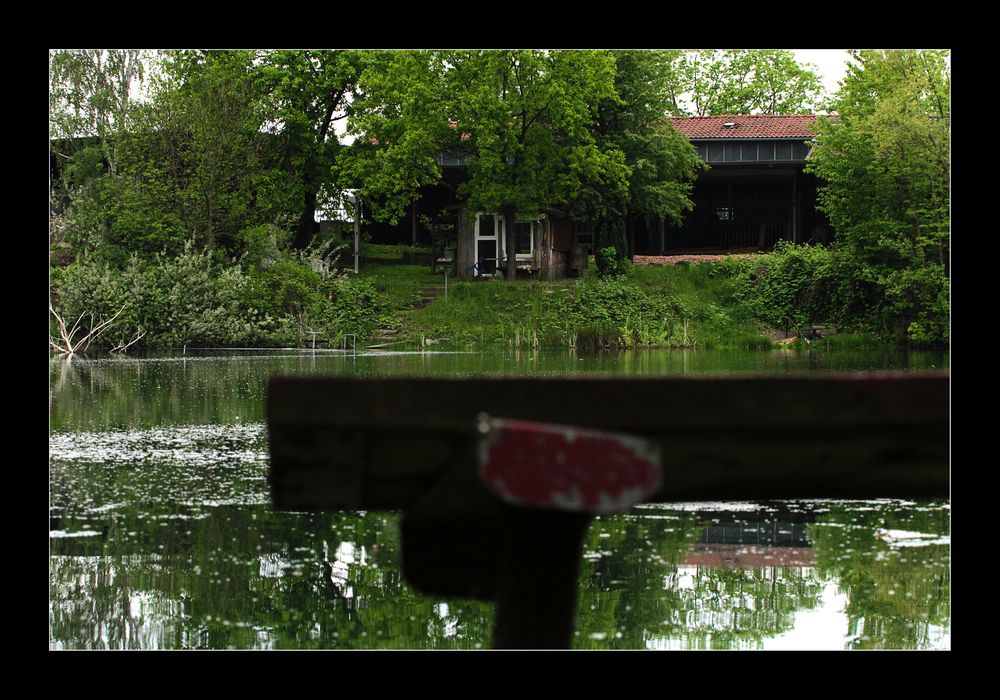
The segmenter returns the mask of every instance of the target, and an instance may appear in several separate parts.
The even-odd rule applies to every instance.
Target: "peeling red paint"
[[[657,491],[661,482],[661,468],[658,447],[653,442],[631,435],[526,421],[491,418],[480,423],[485,435],[481,444],[479,471],[481,480],[502,500],[514,504],[571,511],[604,513],[624,511]]]

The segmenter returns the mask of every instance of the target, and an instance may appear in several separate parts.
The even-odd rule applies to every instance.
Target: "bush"
[[[798,246],[782,241],[772,252],[745,259],[727,259],[717,264],[716,271],[729,277],[733,299],[752,317],[772,327],[788,330],[828,322],[849,331],[872,333],[899,344],[936,345],[948,340],[949,282],[942,266],[933,263],[901,269],[877,268],[863,262],[843,249],[814,246]]]
[[[371,281],[352,277],[333,277],[323,285],[323,294],[312,302],[305,313],[311,330],[321,331],[335,344],[340,342],[346,334],[354,334],[360,339],[370,337],[374,329],[380,326],[393,325],[383,298]]]
[[[100,339],[111,346],[126,342],[142,332],[147,333],[140,344],[149,347],[284,345],[294,339],[288,328],[266,303],[267,295],[259,280],[246,273],[238,266],[220,268],[209,255],[196,251],[189,245],[177,257],[159,254],[147,263],[136,255],[131,256],[124,267],[118,268],[98,258],[85,259],[63,270],[58,279],[57,311],[70,325],[83,313],[85,331],[103,319],[109,318],[125,305],[124,311]]]
[[[679,327],[678,322],[683,315],[683,308],[672,296],[652,294],[638,285],[619,279],[598,278],[580,284],[562,296],[552,308],[551,323],[563,326],[567,333],[575,333],[579,346],[612,347],[627,347],[671,344]]]
[[[615,277],[625,275],[628,271],[631,262],[620,256],[616,247],[610,246],[598,249],[595,259],[597,265],[598,275],[601,277]]]
[[[754,318],[772,327],[787,330],[804,327],[822,321],[828,321],[833,314],[831,292],[836,285],[836,279],[831,270],[831,257],[828,249],[817,246],[797,246],[781,241],[772,253],[745,258],[730,258],[719,263],[718,269],[731,277],[735,300]]]

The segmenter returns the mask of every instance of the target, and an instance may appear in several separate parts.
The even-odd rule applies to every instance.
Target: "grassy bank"
[[[373,260],[361,270],[361,278],[369,281],[382,296],[387,310],[396,319],[392,329],[397,340],[418,343],[480,344],[531,347],[630,348],[634,347],[765,348],[773,345],[765,330],[736,304],[726,280],[710,271],[713,266],[629,267],[624,276],[603,280],[592,274],[585,279],[507,283],[500,280],[449,280],[447,299],[443,293],[444,276],[431,274],[427,266],[380,264]]]

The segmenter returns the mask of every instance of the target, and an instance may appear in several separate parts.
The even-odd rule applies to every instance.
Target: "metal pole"
[[[359,274],[360,237],[361,208],[360,195],[359,191],[355,196],[354,237],[354,270],[355,274]]]

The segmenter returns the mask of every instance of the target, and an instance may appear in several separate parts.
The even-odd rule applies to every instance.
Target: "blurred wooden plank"
[[[410,507],[447,470],[476,468],[476,419],[479,414],[630,432],[659,441],[664,465],[663,488],[649,500],[710,500],[721,499],[919,497],[946,496],[949,491],[949,379],[947,374],[869,373],[853,375],[812,375],[788,377],[582,378],[389,379],[273,377],[269,385],[267,412],[271,450],[271,486],[277,509],[308,510]]]
[[[478,417],[484,412],[496,417],[625,432],[652,440],[662,456],[662,488],[648,497],[650,501],[809,498],[931,497],[949,495],[949,380],[947,374],[880,374],[799,377],[387,379],[273,377],[269,385],[267,412],[271,456],[269,477],[277,510],[402,509],[403,574],[417,590],[434,595],[496,600],[494,646],[521,648],[565,648],[571,645],[581,541],[590,514],[527,508],[502,502],[478,479]]]

